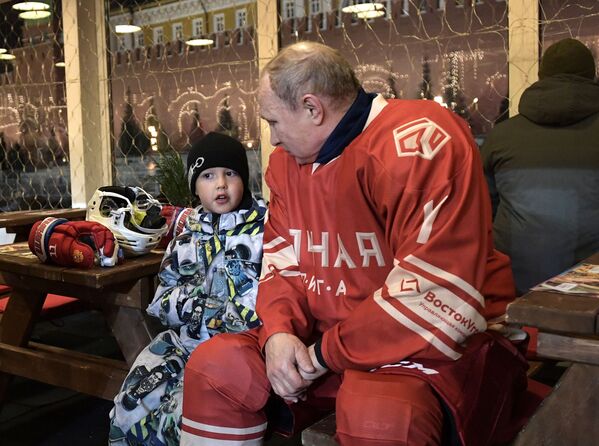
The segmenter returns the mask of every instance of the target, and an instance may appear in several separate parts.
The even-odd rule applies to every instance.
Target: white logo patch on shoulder
[[[418,156],[424,159],[431,160],[451,138],[448,133],[437,124],[427,118],[421,118],[405,124],[393,130],[394,139],[397,151],[398,157],[411,156]]]

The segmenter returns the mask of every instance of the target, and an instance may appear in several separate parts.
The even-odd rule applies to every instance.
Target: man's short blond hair
[[[292,110],[296,110],[303,95],[309,93],[328,97],[331,101],[332,105],[341,107],[355,100],[360,84],[352,68],[346,59],[336,50],[328,46],[316,42],[302,41],[283,48],[264,68],[261,76],[269,75],[270,86],[275,95],[288,105]]]

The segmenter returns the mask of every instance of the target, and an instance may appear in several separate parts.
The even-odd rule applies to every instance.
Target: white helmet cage
[[[155,248],[168,229],[165,218],[160,215],[162,205],[149,194],[139,187],[129,186],[125,187],[119,186],[105,186],[97,189],[88,204],[86,219],[90,221],[94,221],[102,224],[111,230],[126,255],[133,256],[145,254]]]

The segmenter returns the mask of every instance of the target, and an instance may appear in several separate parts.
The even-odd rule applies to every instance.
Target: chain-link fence
[[[0,189],[0,210],[9,210],[70,206],[68,161],[69,157],[65,107],[64,72],[55,64],[62,59],[60,22],[55,5],[48,5],[47,17],[38,20],[28,21],[19,17],[20,11],[12,8],[13,1],[0,5],[0,161],[1,168]]]
[[[109,24],[111,86],[114,140],[115,180],[117,184],[134,182],[143,186],[146,190],[157,193],[159,186],[155,179],[156,163],[164,151],[173,150],[185,157],[191,145],[209,131],[223,132],[237,138],[247,147],[251,168],[250,186],[255,193],[260,193],[261,173],[255,94],[258,72],[255,40],[256,2],[230,2],[181,0],[183,1],[111,1]],[[138,31],[119,35],[116,31],[119,25],[135,25]],[[189,44],[204,38],[204,45],[194,46]]]
[[[261,185],[259,120],[255,95],[258,75],[257,38],[258,34],[257,2],[238,0],[112,0],[106,2],[106,31],[107,42],[104,50],[108,53],[109,114],[114,185],[139,185],[155,195],[161,194],[156,175],[162,154],[173,151],[185,159],[191,145],[209,131],[222,131],[239,138],[249,151],[252,190],[259,194]],[[380,17],[365,19],[342,10],[355,2],[346,0],[278,0],[279,34],[268,37],[282,46],[301,39],[317,40],[340,49],[353,64],[366,90],[382,93],[389,97],[436,100],[467,119],[479,143],[496,122],[508,117],[508,2],[503,0],[382,0]],[[45,1],[49,15],[35,20],[19,18],[20,11],[13,8],[17,1],[0,2],[0,53],[0,210],[64,207],[71,206],[69,133],[82,130],[69,128],[65,81],[62,5],[61,0]],[[599,2],[587,0],[541,0],[539,23],[542,48],[566,36],[580,38],[596,53],[599,48]],[[123,34],[121,25],[135,26]],[[191,40],[205,45],[192,47]]]

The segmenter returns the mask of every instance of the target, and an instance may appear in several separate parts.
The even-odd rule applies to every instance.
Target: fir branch
[[[162,152],[157,160],[157,170],[156,177],[160,185],[161,193],[165,196],[169,203],[175,206],[189,207],[193,207],[193,197],[189,189],[186,176],[186,170],[180,154],[170,147]]]

